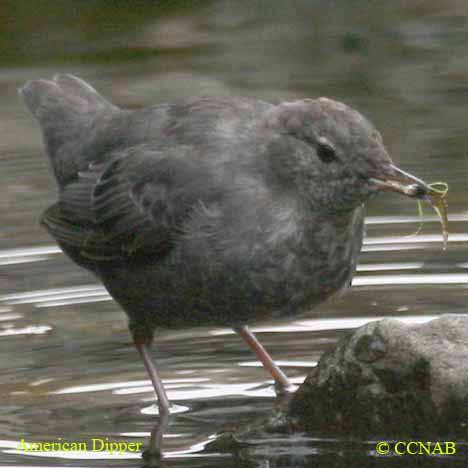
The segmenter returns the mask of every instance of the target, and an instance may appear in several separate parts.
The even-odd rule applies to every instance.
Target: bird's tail
[[[75,177],[77,172],[84,169],[92,157],[92,145],[103,126],[118,109],[105,99],[91,86],[79,78],[65,74],[55,75],[52,80],[33,80],[26,83],[19,91],[26,104],[41,126],[45,145],[59,186],[63,186],[66,182]]]

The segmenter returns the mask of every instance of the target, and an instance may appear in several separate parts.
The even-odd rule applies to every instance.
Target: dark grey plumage
[[[84,82],[68,75],[60,75],[53,81],[31,81],[21,90],[26,102],[41,124],[48,153],[60,188],[59,201],[45,212],[42,222],[73,260],[96,273],[129,315],[132,329],[147,334],[157,326],[176,326],[202,324],[234,325],[277,314],[289,314],[308,309],[325,299],[350,281],[361,245],[363,225],[362,203],[375,189],[360,183],[360,178],[371,175],[390,162],[376,130],[358,113],[340,103],[325,99],[301,101],[274,106],[260,101],[241,98],[191,99],[170,105],[164,104],[133,112],[121,110],[109,103]],[[317,156],[319,137],[335,146],[336,160],[324,162]]]
[[[351,282],[363,240],[363,203],[380,189],[394,189],[399,176],[384,147],[380,135],[364,117],[346,105],[324,98],[283,103],[276,106],[250,98],[195,98],[134,111],[122,110],[108,102],[84,81],[69,75],[60,75],[51,80],[29,81],[20,91],[28,107],[40,123],[46,147],[59,188],[59,201],[45,211],[41,221],[65,252],[78,264],[94,272],[128,315],[135,342],[149,343],[155,328],[215,324],[239,328],[254,320],[305,312]]]

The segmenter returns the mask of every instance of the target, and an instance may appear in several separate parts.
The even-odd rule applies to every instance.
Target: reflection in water
[[[35,326],[34,325],[20,328],[6,327],[0,331],[0,337],[4,337],[16,335],[41,335],[47,333],[53,328],[49,326]]]
[[[117,382],[102,384],[85,385],[74,387],[70,387],[51,392],[53,394],[61,394],[84,393],[118,389],[122,389],[121,394],[139,393],[139,391],[129,391],[130,388],[135,387],[140,387],[145,386],[144,391],[148,391],[147,386],[148,388],[151,384],[150,380],[141,380],[143,381],[123,382]],[[194,378],[188,379],[165,379],[165,384],[175,386],[175,388],[192,384],[196,384],[209,381],[207,378]]]
[[[257,410],[259,418],[266,417],[275,398],[274,386],[257,361],[244,350],[231,329],[190,330],[165,333],[156,342],[156,353],[163,352],[161,367],[169,373],[162,376],[170,399],[176,403],[169,419],[160,422],[150,380],[137,380],[128,369],[138,369],[138,376],[144,375],[136,364],[136,357],[127,350],[115,364],[106,356],[105,345],[96,333],[97,329],[86,325],[85,309],[73,319],[81,321],[90,334],[98,338],[92,363],[87,370],[96,372],[87,383],[85,357],[75,352],[65,358],[58,368],[77,366],[71,380],[59,371],[55,378],[49,363],[39,375],[30,366],[27,374],[28,386],[16,385],[6,391],[12,400],[38,398],[39,409],[48,398],[56,399],[59,411],[68,412],[73,407],[91,404],[93,414],[114,418],[107,402],[128,412],[121,430],[101,428],[91,414],[90,437],[99,433],[116,440],[135,440],[144,442],[146,466],[161,466],[172,461],[198,460],[202,468],[233,454],[206,451],[219,432],[239,428],[252,421],[252,405],[258,408],[263,400],[268,406]],[[468,282],[465,262],[453,262],[450,266],[419,260],[417,255],[413,258],[388,258],[393,248],[404,251],[419,247],[435,249],[441,238],[436,233],[409,237],[387,234],[389,226],[374,216],[369,224],[382,227],[386,235],[376,232],[366,240],[366,253],[357,269],[352,290],[375,292],[376,288],[421,287],[425,285],[442,285],[453,288],[465,287]],[[50,317],[47,311],[91,307],[91,311],[109,302],[114,317],[119,313],[120,331],[125,331],[124,318],[103,287],[96,283],[7,293],[0,296],[0,337],[48,334],[51,347],[59,337],[53,327],[65,330],[71,327],[64,322],[61,326],[61,311]],[[337,308],[335,318],[298,318],[287,323],[272,323],[253,327],[254,332],[265,334],[267,345],[280,358],[276,361],[291,375],[293,384],[300,385],[309,370],[315,366],[322,350],[329,348],[343,330],[352,329],[387,315],[360,316],[355,308],[352,317],[342,317]],[[357,441],[354,445],[344,441],[305,437],[274,437],[265,433],[256,441],[245,441],[236,456],[243,460],[258,460],[251,466],[262,466],[266,460],[276,461],[291,458],[291,452],[295,452],[293,466],[302,466],[310,457],[320,459],[340,451],[359,452],[363,465],[376,456],[372,447]],[[55,247],[44,246],[35,248],[4,250],[0,254],[6,268],[15,263],[37,265],[43,263],[52,265],[64,257]],[[38,459],[87,460],[114,460],[114,456],[104,452],[72,452],[59,451],[51,453],[28,453],[27,457]],[[408,323],[422,323],[437,317],[439,313],[411,315],[412,308],[400,302],[391,315]],[[18,440],[11,438],[0,442],[1,452],[14,458],[17,454]],[[54,432],[58,438],[72,432],[68,424],[60,423]],[[467,240],[464,234],[450,235],[450,249]],[[131,410],[134,395],[140,395],[148,405]],[[127,453],[120,455],[119,460],[140,461],[141,453]],[[79,346],[80,336],[73,334],[65,346]],[[98,318],[93,312],[92,323],[107,319],[104,310]],[[38,433],[31,428],[31,441],[39,440]],[[45,359],[53,352],[51,348],[40,353]],[[390,225],[401,220],[384,218]],[[31,360],[22,348],[23,359]],[[161,446],[164,454],[162,462],[159,456]],[[146,430],[136,430],[144,424]]]
[[[461,284],[463,285],[468,283],[468,274],[414,274],[410,275],[385,275],[381,277],[361,276],[353,280],[353,286],[359,286],[391,285],[413,285],[436,284]]]
[[[409,248],[410,245],[415,244],[420,244],[440,242],[442,237],[439,235],[418,235],[416,236],[408,236],[404,237],[392,236],[385,236],[377,238],[367,238],[364,243],[365,247],[383,244],[395,245],[396,244],[403,244],[402,248]],[[450,234],[450,243],[459,242],[466,242],[468,239],[468,234]]]
[[[348,318],[326,319],[316,319],[295,321],[288,325],[283,325],[263,327],[254,327],[253,331],[257,333],[288,333],[303,332],[307,331],[314,332],[332,330],[337,330],[354,329],[372,321],[376,321],[385,318],[385,316],[373,316],[371,317],[358,317]],[[434,315],[414,316],[402,316],[394,315],[391,317],[409,324],[420,324],[438,318]],[[215,329],[209,332],[215,336],[235,334],[231,329]],[[300,367],[301,363],[294,362],[293,365]],[[277,360],[276,362],[289,362]],[[306,365],[305,367],[310,367]]]
[[[23,293],[5,295],[0,297],[0,301],[3,301],[7,304],[13,305],[16,304],[26,304],[31,303],[38,307],[50,307],[66,305],[76,303],[98,302],[102,300],[111,300],[111,299],[104,287],[99,285],[88,285],[84,286],[50,289],[39,291],[34,291]]]

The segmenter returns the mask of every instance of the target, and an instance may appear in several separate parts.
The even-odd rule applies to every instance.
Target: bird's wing
[[[163,152],[149,149],[143,144],[116,155],[106,164],[91,164],[88,170],[80,173],[78,178],[61,192],[59,203],[44,213],[42,223],[59,242],[79,250],[82,256],[96,260],[113,259],[141,254],[163,256],[171,250],[173,237],[179,233],[183,223],[198,200],[203,199],[209,189],[206,178],[193,157],[186,157],[192,148],[179,146]]]

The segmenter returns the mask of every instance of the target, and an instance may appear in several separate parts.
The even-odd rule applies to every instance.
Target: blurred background
[[[261,323],[255,328],[261,340],[296,383],[300,383],[324,350],[328,349],[349,329],[381,316],[394,316],[414,324],[445,313],[466,313],[468,193],[467,189],[468,113],[468,3],[458,0],[430,0],[379,2],[360,0],[175,0],[145,1],[1,0],[0,9],[0,462],[7,466],[116,466],[110,455],[93,453],[25,454],[15,450],[19,441],[89,440],[93,437],[146,442],[155,420],[152,392],[127,330],[125,316],[94,278],[64,257],[38,223],[41,212],[56,199],[56,190],[43,149],[39,129],[16,93],[26,80],[66,72],[82,77],[120,107],[134,108],[194,95],[244,95],[274,102],[327,95],[361,110],[379,129],[397,165],[429,182],[444,181],[449,184],[450,234],[448,248],[443,251],[439,221],[429,207],[425,209],[423,230],[414,236],[419,224],[416,203],[395,194],[378,197],[368,205],[367,238],[353,287],[343,296],[317,308],[309,318],[287,323]],[[271,382],[238,338],[227,330],[195,329],[157,333],[154,353],[172,399],[181,409],[173,418],[165,439],[166,466],[235,467],[343,466],[355,460],[361,466],[385,466],[393,460],[375,459],[372,442],[325,439],[318,437],[259,439],[234,456],[209,455],[202,449],[217,433],[242,427],[256,419],[267,416],[276,402]],[[119,466],[140,466],[139,454],[127,454],[119,458]]]

